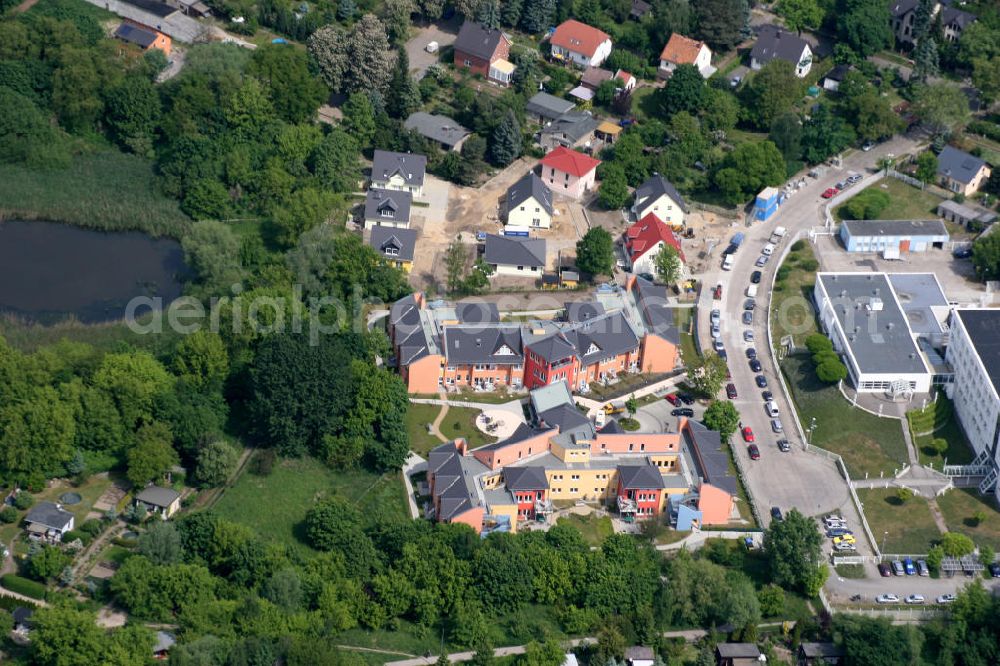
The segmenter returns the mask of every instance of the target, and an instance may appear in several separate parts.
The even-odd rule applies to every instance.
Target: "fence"
[[[923,191],[926,187],[926,184],[918,179],[899,172],[894,169],[889,169],[887,173],[889,176],[902,181]]]
[[[720,206],[689,200],[689,207],[711,213],[734,220],[743,220],[746,214],[738,208],[727,208]]]

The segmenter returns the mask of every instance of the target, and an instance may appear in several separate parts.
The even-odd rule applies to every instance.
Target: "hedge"
[[[0,577],[0,583],[5,588],[9,590],[32,598],[41,600],[45,598],[46,594],[46,587],[40,583],[12,574],[7,574]]]
[[[0,609],[11,611],[19,607],[24,607],[37,608],[36,604],[22,599],[0,595]]]
[[[72,530],[65,533],[62,540],[65,543],[71,543],[77,539],[81,541],[84,546],[90,545],[94,537],[90,534],[81,530]]]
[[[979,134],[995,141],[1000,141],[1000,125],[985,121],[977,120],[969,123],[966,128],[967,133]]]

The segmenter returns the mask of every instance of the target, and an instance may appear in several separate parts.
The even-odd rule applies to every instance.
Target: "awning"
[[[491,70],[494,70],[500,73],[509,75],[513,73],[516,68],[516,65],[504,59],[499,59],[491,64]]]

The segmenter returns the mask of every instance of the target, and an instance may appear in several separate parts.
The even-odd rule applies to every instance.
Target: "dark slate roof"
[[[846,76],[851,70],[851,66],[846,64],[838,64],[827,73],[824,78],[839,82],[842,82]]]
[[[568,405],[564,404],[542,412],[537,415],[539,422],[559,429],[560,434],[579,432],[592,432],[592,424],[585,414],[581,413],[574,405]]]
[[[553,120],[573,109],[575,105],[574,103],[544,92],[539,92],[529,99],[526,106],[526,110],[529,114],[536,115]]]
[[[846,650],[841,646],[828,642],[815,643],[811,642],[805,642],[800,644],[800,651],[803,657],[810,658],[846,657]]]
[[[507,327],[471,325],[467,326],[448,326],[443,333],[443,347],[449,364],[464,364],[487,363],[511,365],[523,363],[523,355],[521,331],[517,325]]]
[[[572,111],[561,115],[543,129],[540,133],[550,135],[557,134],[564,135],[573,142],[577,142],[595,131],[599,123],[589,111]]]
[[[793,33],[788,32],[772,25],[766,25],[761,27],[758,38],[751,51],[751,58],[764,65],[775,59],[783,60],[797,66],[804,50],[808,46],[807,42]]]
[[[700,476],[704,481],[733,495],[737,494],[737,479],[729,473],[729,455],[724,446],[719,432],[711,430],[699,422],[689,420],[684,431],[685,438],[690,448]]]
[[[686,203],[683,198],[672,183],[659,174],[654,174],[638,187],[635,192],[635,201],[640,205],[648,199],[653,202],[662,195],[665,194],[676,203],[680,206],[682,210],[687,211]]]
[[[391,220],[409,222],[412,202],[412,196],[410,192],[372,188],[367,191],[363,217],[367,220],[377,220],[383,217],[381,211],[388,209],[394,211]]]
[[[996,391],[1000,395],[1000,310],[990,309],[972,309],[966,310],[960,309],[955,311],[963,324],[976,351]]]
[[[900,18],[904,16],[910,12],[915,10],[919,4],[919,0],[895,0],[890,6],[890,12],[893,17]]]
[[[638,347],[640,340],[622,312],[617,311],[591,321],[585,322],[564,332],[565,337],[574,347],[583,365],[589,365],[602,359],[614,357]]]
[[[762,655],[757,645],[749,643],[721,643],[717,645],[716,649],[720,657],[725,658],[738,658],[755,659]]]
[[[395,175],[399,174],[408,185],[419,186],[423,184],[425,175],[427,158],[423,155],[380,150],[375,150],[373,155],[372,178],[380,182],[388,180]]]
[[[73,518],[73,514],[63,509],[58,505],[52,502],[46,501],[42,501],[34,505],[28,512],[25,519],[29,523],[35,523],[50,528],[60,530],[64,530]]]
[[[425,137],[450,147],[456,146],[471,132],[452,119],[445,116],[418,111],[410,115],[404,123],[406,129],[415,131]]]
[[[663,285],[658,285],[638,277],[635,284],[638,296],[638,305],[642,313],[648,329],[663,339],[676,345],[680,344],[680,333],[673,319],[673,311],[669,304],[667,287]]]
[[[529,466],[519,467],[510,466],[503,469],[504,482],[508,490],[514,491],[529,490],[547,490],[549,486],[544,467],[540,466]]]
[[[582,322],[593,319],[605,315],[605,308],[600,302],[594,301],[574,301],[565,303],[566,317],[567,321],[572,322]]]
[[[961,31],[970,24],[976,21],[977,17],[973,14],[951,6],[943,5],[941,9],[941,17],[943,26],[953,25]]]
[[[630,16],[639,19],[651,10],[651,4],[642,0],[632,0],[631,5]]]
[[[432,449],[428,455],[428,471],[435,476],[434,494],[440,499],[440,511],[437,517],[441,520],[448,520],[461,513],[480,505],[475,486],[475,478],[477,474],[487,471],[486,467],[473,458],[460,455],[453,441]]]
[[[487,235],[485,243],[484,259],[487,264],[494,265],[521,266],[536,266],[542,269],[545,265],[546,253],[546,243],[544,239],[529,239],[521,237],[513,237],[493,235]]]
[[[375,249],[379,254],[389,260],[412,261],[414,256],[417,237],[417,231],[412,229],[395,228],[386,226],[376,226],[371,229],[369,245]],[[394,249],[395,253],[389,252]]]
[[[607,422],[607,423],[597,431],[602,434],[623,434],[626,432],[619,424],[618,420],[612,420]]]
[[[165,488],[153,485],[149,485],[136,496],[136,500],[154,506],[166,508],[180,497],[180,493],[170,488]]]
[[[529,347],[532,352],[539,356],[548,363],[552,363],[569,357],[575,354],[575,347],[560,333],[555,333],[537,341],[530,343]]]
[[[984,160],[950,146],[946,146],[938,156],[938,175],[947,177],[967,185],[971,182],[979,171],[985,164]]]
[[[461,323],[466,324],[495,323],[499,323],[500,319],[499,310],[495,302],[471,301],[469,302],[460,302],[455,305],[456,316]]]
[[[646,463],[645,465],[620,465],[617,467],[621,486],[626,489],[659,489],[666,488],[658,467]]]
[[[936,220],[844,220],[842,224],[850,235],[862,237],[871,236],[948,236],[948,231],[943,221],[935,219]]]
[[[495,53],[500,43],[505,37],[501,30],[489,28],[477,22],[466,20],[462,25],[454,44],[454,49],[479,58],[489,61]]]
[[[178,9],[156,0],[128,0],[126,3],[137,7],[160,18],[165,18],[175,13]]]
[[[122,23],[115,31],[115,37],[137,45],[144,49],[156,42],[157,36],[155,32],[138,26],[126,23]]]
[[[647,660],[651,661],[655,659],[655,655],[653,649],[649,647],[637,646],[633,646],[626,649],[625,656],[626,660]]]
[[[551,216],[553,214],[552,195],[551,191],[533,171],[523,177],[508,189],[507,196],[508,210],[512,210],[533,197]]]
[[[479,447],[474,451],[495,451],[518,443],[532,438],[540,434],[553,431],[554,427],[533,427],[522,422],[508,438]]]
[[[34,609],[22,606],[18,606],[13,611],[11,615],[15,626],[22,625],[30,626],[30,620],[33,615]]]
[[[420,311],[415,295],[411,294],[393,303],[390,310],[390,323],[394,332],[394,343],[398,348],[398,362],[403,365],[408,364],[425,356],[430,353],[430,345],[421,322]]]

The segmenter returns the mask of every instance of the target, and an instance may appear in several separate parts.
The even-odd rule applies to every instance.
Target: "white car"
[[[939,604],[948,604],[953,603],[956,599],[956,595],[952,594],[947,594],[936,597],[936,602]]]
[[[779,411],[777,405],[775,401],[772,400],[765,403],[765,409],[768,415],[773,418],[779,416]]]
[[[842,542],[834,545],[834,551],[856,551],[857,548],[855,544],[844,542]]]
[[[719,309],[712,309],[710,316],[710,321],[712,325],[719,325],[721,321],[721,313]]]
[[[724,346],[723,342],[719,339],[715,339],[713,343],[713,348],[717,354],[718,353],[724,350]]]
[[[721,338],[721,330],[718,324],[713,324],[711,330],[711,336],[714,338]]]
[[[755,262],[755,267],[764,267],[766,264],[769,258],[767,255],[763,255],[759,256]]]
[[[900,602],[900,600],[898,596],[894,594],[884,594],[876,596],[876,602],[880,604],[896,604]]]
[[[775,245],[769,242],[764,246],[762,250],[762,254],[766,256],[771,256],[775,249]]]
[[[834,514],[836,515],[830,515],[823,518],[824,522],[847,522],[843,516]]]
[[[912,594],[905,598],[905,604],[917,605],[925,603],[925,596],[917,594]]]
[[[438,52],[439,48],[439,44],[435,41],[430,41],[425,47],[425,51],[432,54]]]

